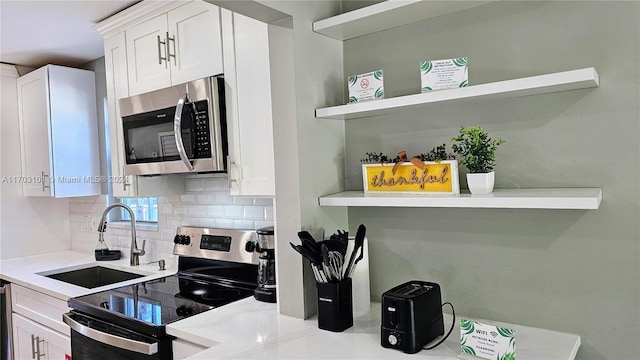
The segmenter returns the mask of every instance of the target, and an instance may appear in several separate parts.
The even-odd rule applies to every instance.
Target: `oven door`
[[[140,334],[113,324],[73,311],[63,315],[63,320],[71,329],[71,336],[72,358],[76,360],[109,360],[113,359],[134,360],[172,360],[171,338],[167,336],[161,339],[157,339]]]

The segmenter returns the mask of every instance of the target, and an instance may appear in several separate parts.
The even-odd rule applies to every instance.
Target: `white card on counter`
[[[377,71],[348,77],[349,103],[360,102],[379,99],[384,99],[383,69]]]
[[[428,92],[434,90],[438,90],[465,87],[468,87],[468,64],[466,56],[461,58],[426,61],[420,61],[421,85],[421,92]]]
[[[495,326],[465,319],[460,319],[461,349],[460,359],[475,359],[498,360],[516,360],[515,345],[515,330],[503,327]]]

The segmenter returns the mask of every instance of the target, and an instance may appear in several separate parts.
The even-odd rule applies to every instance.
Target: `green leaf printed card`
[[[458,358],[465,359],[510,360],[516,360],[515,345],[515,331],[507,328],[485,324],[478,322],[465,319],[460,319],[461,349],[462,353]]]
[[[384,99],[383,70],[378,70],[373,72],[348,77],[349,103],[360,102],[379,99]]]
[[[439,60],[425,61],[420,61],[421,85],[421,91],[422,93],[434,90],[438,90],[464,87],[468,87],[468,62],[465,56],[460,58]]]

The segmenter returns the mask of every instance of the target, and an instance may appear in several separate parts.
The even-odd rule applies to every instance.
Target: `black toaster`
[[[418,352],[427,344],[437,337],[444,334],[444,322],[443,318],[440,286],[436,283],[414,280],[397,286],[383,293],[381,303],[382,308],[381,339],[381,345],[386,348],[398,349],[411,354]]]

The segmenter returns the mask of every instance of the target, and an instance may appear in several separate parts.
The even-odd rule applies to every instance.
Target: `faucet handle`
[[[138,250],[140,251],[139,254],[141,256],[145,255],[145,251],[144,249],[146,244],[146,240],[143,240],[142,245],[142,247]]]

